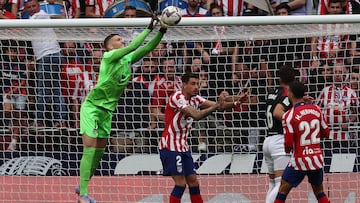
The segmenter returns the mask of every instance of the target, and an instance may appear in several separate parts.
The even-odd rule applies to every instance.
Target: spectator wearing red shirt
[[[162,61],[162,71],[163,75],[160,79],[155,86],[151,103],[151,117],[150,128],[153,129],[157,127],[163,127],[165,105],[170,95],[176,91],[181,90],[182,80],[181,82],[181,77],[176,75],[176,63],[174,58],[167,58]]]
[[[78,121],[78,115],[79,111],[78,111],[80,103],[81,88],[84,86],[84,77],[83,72],[85,71],[85,67],[82,58],[77,54],[76,49],[76,42],[64,42],[62,48],[62,52],[64,56],[64,63],[62,69],[61,77],[62,79],[61,83],[62,89],[62,93],[64,97],[66,102],[70,105],[70,112],[71,120]]]
[[[8,3],[7,0],[0,0],[0,19],[16,19],[16,15],[15,15],[10,11],[6,9],[6,4]]]

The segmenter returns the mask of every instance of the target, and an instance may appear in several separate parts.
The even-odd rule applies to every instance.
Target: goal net
[[[276,71],[283,65],[293,66],[298,72],[297,78],[306,84],[312,97],[321,104],[324,111],[331,110],[335,115],[328,117],[333,132],[331,140],[322,141],[325,158],[324,189],[332,202],[357,202],[360,197],[358,108],[343,95],[338,102],[321,99],[322,90],[332,84],[339,73],[335,66],[342,64],[343,75],[341,84],[350,86],[359,98],[360,36],[360,16],[347,16],[256,17],[201,18],[185,19],[176,27],[170,27],[161,44],[150,54],[132,66],[133,78],[120,100],[113,115],[111,137],[104,156],[89,185],[89,192],[99,202],[134,202],[151,203],[167,202],[173,186],[171,178],[162,176],[162,168],[158,152],[158,142],[163,129],[161,113],[167,96],[180,87],[177,81],[185,71],[199,72],[200,78],[199,94],[208,99],[216,101],[220,92],[225,91],[234,96],[246,90],[250,97],[249,102],[230,111],[217,112],[203,120],[195,123],[188,140],[199,176],[201,191],[205,202],[264,202],[268,186],[267,168],[263,157],[262,144],[266,135],[266,95],[280,84]],[[0,21],[1,101],[0,170],[0,202],[73,202],[77,200],[75,188],[79,183],[79,168],[82,150],[82,141],[79,132],[79,111],[81,103],[88,92],[96,83],[103,48],[102,43],[106,36],[113,33],[119,34],[127,44],[147,25],[150,19],[77,19],[69,20],[54,19],[37,21],[29,20]],[[288,202],[317,202],[306,179],[298,188],[293,189],[288,198]],[[44,57],[38,60],[42,53],[35,53],[33,47],[46,45],[55,39],[61,48],[61,61],[48,60]],[[181,202],[191,202],[187,190]],[[344,119],[340,122],[333,120],[340,115]]]

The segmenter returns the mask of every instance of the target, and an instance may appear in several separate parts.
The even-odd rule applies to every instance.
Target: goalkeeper
[[[83,146],[83,152],[80,164],[80,185],[75,191],[80,194],[79,203],[92,203],[96,201],[88,195],[88,185],[103,155],[110,136],[112,118],[112,114],[115,109],[118,102],[131,77],[131,65],[136,62],[149,53],[159,44],[163,36],[167,30],[167,26],[161,23],[161,27],[150,41],[140,48],[139,47],[150,33],[158,20],[154,17],[147,28],[132,40],[128,46],[124,47],[124,41],[118,34],[112,34],[106,37],[104,41],[104,47],[106,50],[101,61],[100,70],[98,81],[96,86],[90,91],[81,107],[80,114],[80,133],[82,134]]]

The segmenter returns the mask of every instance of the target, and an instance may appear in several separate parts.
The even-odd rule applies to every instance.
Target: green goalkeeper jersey
[[[85,102],[90,102],[96,106],[112,111],[114,111],[119,100],[131,77],[132,64],[138,61],[153,50],[160,42],[164,34],[158,31],[150,41],[140,48],[136,49],[142,44],[146,37],[150,34],[151,30],[150,29],[146,29],[136,37],[132,41],[129,45],[123,48],[110,51],[104,53],[101,63],[99,77],[96,85],[89,93],[86,98]]]

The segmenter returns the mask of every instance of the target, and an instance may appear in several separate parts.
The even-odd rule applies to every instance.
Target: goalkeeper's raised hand
[[[153,15],[151,18],[151,20],[147,28],[148,29],[153,30],[154,26],[159,22],[159,18],[158,17]]]

